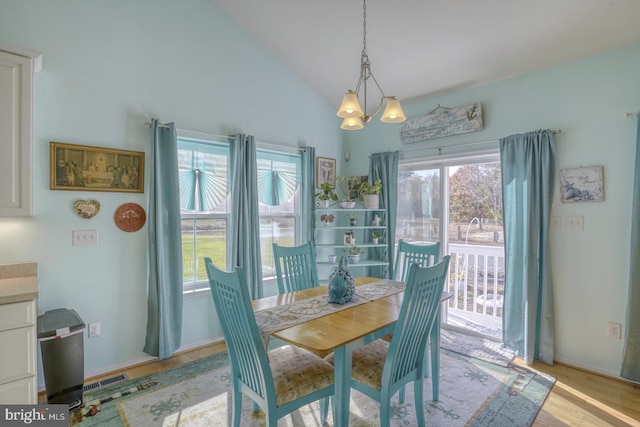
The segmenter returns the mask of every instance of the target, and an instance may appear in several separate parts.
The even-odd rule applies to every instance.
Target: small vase
[[[328,254],[328,259],[331,264],[332,262],[332,264],[337,262],[337,255],[333,254],[329,255]]]
[[[372,240],[373,244],[377,245],[379,241],[379,238],[372,238]]]
[[[349,219],[350,225],[351,226],[356,226],[357,224],[357,218],[351,218]]]
[[[324,226],[331,226],[333,222],[331,221],[321,221]]]
[[[360,260],[360,255],[358,254],[351,254],[348,256],[349,262],[349,263],[354,264],[359,262]]]
[[[316,203],[316,207],[318,208],[325,209],[329,207],[330,200],[318,200]]]

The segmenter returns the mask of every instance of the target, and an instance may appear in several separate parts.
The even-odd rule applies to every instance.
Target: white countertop
[[[37,263],[25,263],[23,264],[0,265],[0,304],[6,304],[32,300],[38,298],[39,282],[37,274]]]

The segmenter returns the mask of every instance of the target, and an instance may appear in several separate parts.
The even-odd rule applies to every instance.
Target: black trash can
[[[84,370],[83,332],[85,325],[83,321],[74,310],[63,308],[49,311],[38,317],[38,337],[41,349],[47,399],[49,404],[68,404],[71,409],[81,406],[83,397]]]

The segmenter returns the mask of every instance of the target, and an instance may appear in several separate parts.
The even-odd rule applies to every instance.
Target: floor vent
[[[89,391],[93,391],[121,382],[126,381],[128,378],[126,374],[121,374],[111,377],[98,381],[83,385],[83,391],[85,392]]]

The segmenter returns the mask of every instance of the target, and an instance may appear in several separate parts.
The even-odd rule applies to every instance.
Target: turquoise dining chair
[[[406,282],[410,264],[417,264],[422,267],[426,267],[431,266],[438,262],[440,255],[440,242],[436,242],[428,245],[420,245],[409,243],[401,239],[399,239],[395,262],[394,273],[395,280],[402,282]],[[424,369],[425,379],[429,374],[429,352],[425,351]],[[400,401],[404,403],[404,393],[401,392]],[[388,342],[390,337],[386,337]]]
[[[413,263],[409,268],[405,291],[398,319],[393,330],[393,337],[389,343],[381,338],[355,350],[352,355],[352,370],[351,387],[378,401],[380,405],[380,427],[390,426],[391,398],[397,392],[401,392],[408,383],[413,381],[417,421],[420,426],[425,426],[424,413],[423,390],[424,365],[423,360],[429,334],[435,320],[448,269],[450,255],[446,255],[437,265],[423,268]],[[433,391],[439,388],[439,365],[434,365],[432,379]],[[333,363],[333,353],[325,359]]]
[[[310,241],[308,243],[298,246],[289,247],[281,246],[276,243],[272,243],[275,268],[276,272],[279,293],[281,294],[295,291],[319,286],[319,281],[316,263],[316,257],[314,248]]]
[[[334,396],[334,366],[308,351],[291,346],[282,346],[267,352],[260,337],[242,269],[238,268],[235,272],[224,272],[215,267],[210,258],[204,258],[213,300],[223,331],[230,361],[233,392],[233,406],[232,419],[234,427],[239,427],[241,419],[242,395],[246,394],[254,401],[254,413],[261,409],[265,412],[266,427],[276,427],[277,420],[307,404],[320,400],[320,411],[321,423],[325,424],[327,420],[329,398]]]
[[[422,245],[412,244],[400,239],[398,243],[394,268],[394,279],[405,283],[410,264],[416,263],[423,267],[431,266],[439,261],[440,257],[440,242],[426,245]]]

